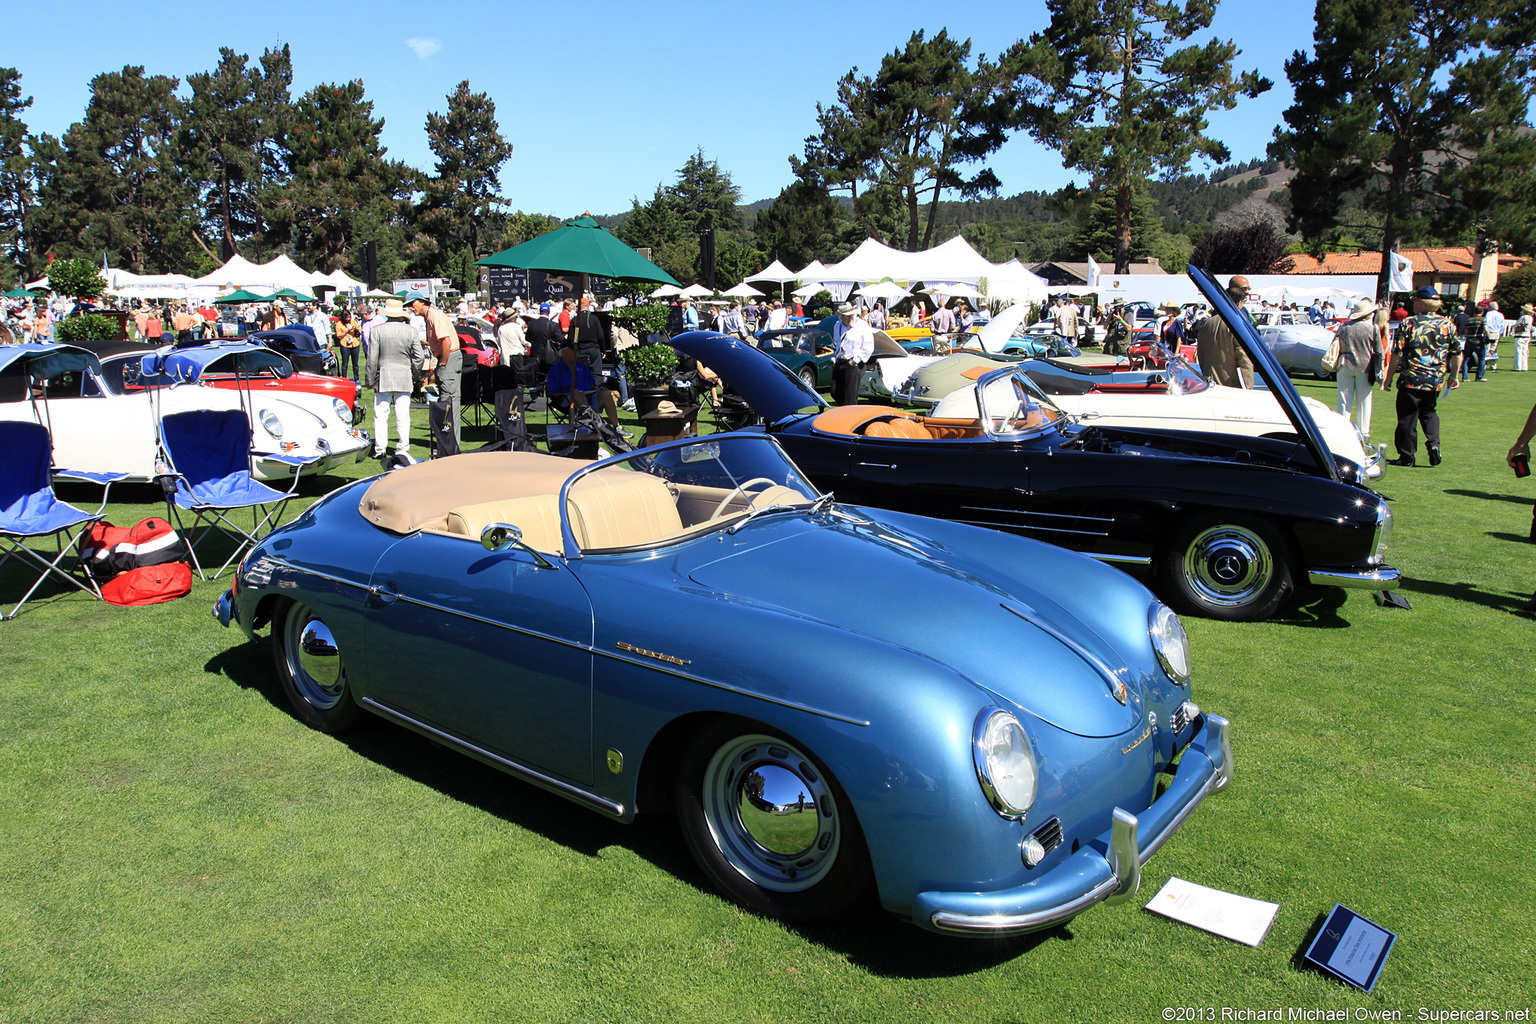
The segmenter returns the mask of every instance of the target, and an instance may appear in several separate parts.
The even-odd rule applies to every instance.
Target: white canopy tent
[[[1042,303],[1048,298],[1049,287],[1045,279],[1028,270],[1016,258],[995,266],[985,279],[985,291],[990,299],[1028,303]]]
[[[649,294],[651,298],[664,298],[678,296],[682,290],[679,286],[667,284],[664,284]]]
[[[819,282],[812,282],[803,285],[790,293],[794,296],[801,298],[807,298],[823,290],[829,290],[826,285]]]
[[[885,280],[874,284],[868,284],[854,290],[853,294],[857,294],[867,299],[883,299],[889,302],[909,297],[914,293],[890,280]]]
[[[743,282],[732,289],[721,292],[722,296],[738,298],[752,298],[762,296],[762,292]]]
[[[776,258],[768,267],[759,273],[746,277],[744,282],[764,281],[777,284],[781,284],[803,279],[801,274],[791,271]]]
[[[360,296],[366,289],[366,283],[352,278],[342,270],[338,269],[328,274],[322,274],[318,271],[313,272],[309,275],[311,289],[328,287],[334,289],[339,294],[354,296]]]
[[[679,293],[680,296],[692,298],[703,298],[711,296],[713,294],[710,289],[700,284],[694,284],[681,289]]]
[[[982,294],[974,285],[964,282],[937,282],[929,283],[922,291],[932,295],[941,302],[953,297],[977,300],[982,299]]]

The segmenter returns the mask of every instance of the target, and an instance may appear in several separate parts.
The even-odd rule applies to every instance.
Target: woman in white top
[[[1536,315],[1536,306],[1528,302],[1521,307],[1521,315],[1515,323],[1512,340],[1514,345],[1515,363],[1513,368],[1516,372],[1528,370],[1528,348],[1533,336],[1533,315]]]

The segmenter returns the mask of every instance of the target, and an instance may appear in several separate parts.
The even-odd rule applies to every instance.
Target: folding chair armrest
[[[271,454],[259,453],[252,450],[252,456],[261,460],[276,462],[293,467],[293,477],[287,492],[291,494],[296,491],[300,477],[300,472],[305,466],[321,462],[329,456],[325,455],[289,455],[273,453]]]
[[[101,505],[98,509],[96,515],[101,516],[106,506],[111,485],[127,478],[130,474],[124,473],[98,473],[68,469],[54,469],[51,476],[56,480],[97,484],[103,486],[103,497]]]

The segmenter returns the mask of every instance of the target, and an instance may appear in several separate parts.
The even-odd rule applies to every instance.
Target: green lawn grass
[[[1403,570],[1412,612],[1380,608],[1367,595],[1333,592],[1272,622],[1244,626],[1190,619],[1197,701],[1233,720],[1235,780],[1199,810],[1148,866],[1137,901],[1093,910],[1046,934],[1002,943],[941,938],[877,914],[826,928],[792,929],[743,913],[707,889],[667,818],[622,827],[384,723],[354,737],[334,739],[306,729],[285,710],[266,651],[208,616],[225,580],[168,605],[123,610],[55,589],[0,632],[0,1021],[277,1021],[1157,1021],[1167,1006],[1261,1010],[1296,1008],[1378,1012],[1531,1007],[1536,943],[1529,883],[1536,861],[1524,830],[1536,823],[1532,619],[1514,611],[1536,586],[1536,546],[1526,541],[1536,483],[1515,480],[1501,459],[1536,396],[1536,376],[1502,372],[1445,400],[1443,466],[1390,470],[1380,486],[1397,513],[1391,561]],[[1400,934],[1375,994],[1367,996],[1296,966],[1297,948],[1337,900]],[[1170,875],[1282,904],[1273,932],[1253,950],[1140,909]],[[164,510],[149,487],[117,489],[109,518],[122,525]],[[1391,396],[1378,395],[1374,434],[1390,438]],[[22,577],[0,570],[0,598],[14,600]],[[335,476],[303,485],[309,499],[339,484]],[[1328,401],[1331,387],[1303,383],[1302,389]]]

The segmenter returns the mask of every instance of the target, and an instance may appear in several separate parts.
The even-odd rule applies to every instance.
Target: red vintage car
[[[279,378],[270,370],[264,370],[244,380],[253,391],[267,390],[298,391],[313,393],[341,400],[350,410],[353,424],[359,422],[362,416],[362,410],[357,401],[360,389],[359,385],[347,378],[296,372],[285,378]],[[234,374],[210,374],[203,377],[203,382],[215,387],[233,389],[242,386]]]

